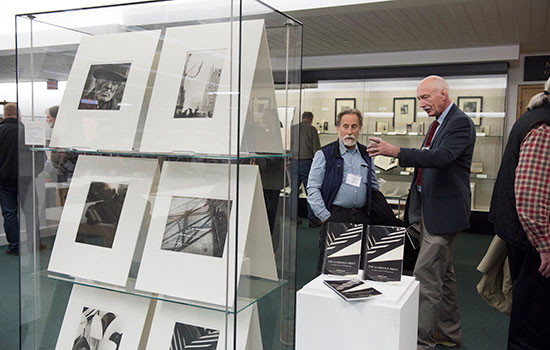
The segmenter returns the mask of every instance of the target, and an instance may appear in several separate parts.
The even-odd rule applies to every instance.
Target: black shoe
[[[318,220],[310,220],[309,223],[309,227],[313,228],[317,228],[322,226],[322,223]]]
[[[18,250],[7,249],[5,252],[7,255],[18,256],[19,256]]]

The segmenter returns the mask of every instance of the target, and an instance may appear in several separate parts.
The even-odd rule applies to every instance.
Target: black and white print
[[[79,226],[76,238],[76,242],[104,247],[108,248],[112,248],[120,216],[128,188],[127,184],[96,182],[91,182],[87,196],[85,206]]]
[[[344,280],[326,280],[322,282],[335,292],[341,297],[347,301],[360,300],[369,298],[381,294],[380,292],[366,283],[360,280],[356,279],[348,279]]]
[[[125,322],[125,317],[116,314],[91,307],[84,306],[81,315],[76,336],[73,343],[72,350],[98,350],[109,349],[118,350],[123,337]]]
[[[363,231],[363,225],[361,224],[330,222],[327,225],[327,236],[325,248],[325,256],[323,266],[323,273],[334,275],[355,275],[358,273],[361,250],[361,246]]]
[[[88,74],[85,87],[80,98],[78,109],[83,110],[119,110],[121,105],[122,97],[124,93],[127,77],[131,64],[129,63],[119,63],[117,64],[101,64],[91,65]]]
[[[184,197],[174,196],[172,199],[169,213],[165,227],[161,249],[166,250],[217,257],[222,257],[225,243],[229,227],[229,220],[232,201],[216,199],[204,198]]]
[[[195,349],[208,350],[216,350],[217,345],[220,333],[218,330],[204,328],[177,322],[175,323],[170,349],[171,350]]]
[[[364,263],[365,263],[364,270],[366,279],[377,281],[400,281],[401,279],[404,248],[404,241],[406,229],[402,227],[371,225],[367,226],[366,245]]]
[[[213,116],[219,85],[226,53],[226,49],[215,50],[187,52],[183,75],[181,81],[175,110],[174,114],[174,118],[212,118]]]

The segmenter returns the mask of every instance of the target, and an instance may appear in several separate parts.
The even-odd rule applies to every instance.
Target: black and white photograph
[[[412,97],[400,97],[393,99],[393,114],[394,112],[393,125],[394,127],[399,126],[406,126],[411,124],[416,121],[416,98]]]
[[[161,249],[165,250],[210,256],[220,258],[222,257],[229,226],[228,222],[232,201],[216,199],[204,198],[185,197],[173,196],[171,202],[170,209],[167,220],[162,241]]]
[[[220,50],[196,51],[187,53],[182,79],[180,85],[176,106],[174,114],[174,118],[212,118],[216,101],[226,53],[226,49]]]
[[[483,96],[458,96],[457,101],[458,107],[470,117],[475,125],[481,125],[481,114],[482,110]]]
[[[359,270],[359,266],[361,251],[361,246],[363,231],[363,225],[350,223],[328,222],[326,226],[327,230],[325,252],[325,257],[323,263],[323,273],[334,275],[357,275]]]
[[[85,87],[82,93],[78,107],[79,110],[119,110],[120,108],[128,73],[130,69],[131,63],[118,63],[116,64],[101,64],[91,65],[88,74]]]
[[[87,306],[83,306],[81,315],[75,338],[72,346],[72,350],[92,350],[115,349],[119,349],[124,332],[125,321],[125,317],[114,313]]]
[[[107,248],[112,248],[120,216],[128,188],[128,184],[97,182],[91,182],[87,196],[83,213],[81,219],[76,237],[76,242],[81,243],[99,246]]]
[[[353,109],[356,108],[356,99],[354,98],[336,98],[335,101],[335,126],[336,124],[336,118],[338,114],[339,113],[343,110],[349,108]]]
[[[187,324],[176,322],[171,342],[170,350],[199,349],[204,350],[216,350],[217,345],[220,333],[219,330],[204,328]]]
[[[363,260],[364,266],[365,279],[384,282],[397,281],[401,280],[404,249],[404,241],[406,230],[404,227],[399,227],[375,225],[368,225],[366,231],[366,244],[365,255]]]

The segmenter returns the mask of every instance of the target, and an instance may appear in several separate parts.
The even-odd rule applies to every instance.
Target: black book
[[[326,224],[327,230],[327,235],[325,246],[325,254],[323,262],[323,274],[346,276],[351,275],[357,275],[359,271],[363,230],[363,225],[361,224],[330,222]]]
[[[338,295],[347,301],[364,300],[381,294],[382,293],[367,284],[363,281],[356,279],[346,279],[344,280],[325,280],[324,283]]]
[[[386,282],[393,281],[401,281],[404,249],[404,241],[406,229],[402,227],[386,226],[372,225],[368,225],[366,231],[366,247],[363,259],[364,278],[370,280]]]

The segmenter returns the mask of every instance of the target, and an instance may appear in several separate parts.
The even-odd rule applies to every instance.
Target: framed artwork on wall
[[[354,98],[336,98],[335,101],[335,117],[334,121],[335,125],[337,125],[336,120],[336,118],[339,112],[346,108],[356,108],[356,99]]]
[[[457,99],[457,104],[460,109],[472,118],[474,125],[481,125],[481,117],[483,97],[481,96],[459,96]]]
[[[399,126],[406,126],[416,121],[416,98],[412,97],[407,97],[401,98],[393,98],[393,114],[394,112],[393,125],[394,127]]]

